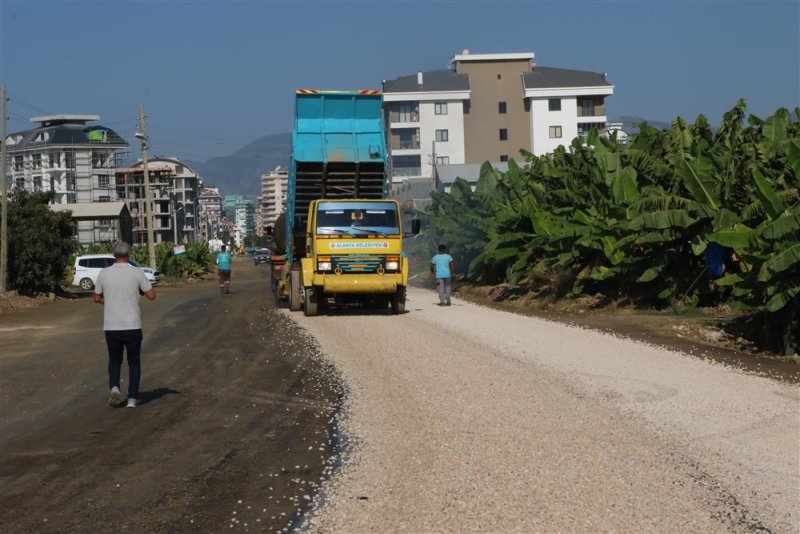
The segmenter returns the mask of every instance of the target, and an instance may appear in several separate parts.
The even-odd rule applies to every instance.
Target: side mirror
[[[420,233],[421,229],[421,221],[418,219],[412,219],[412,234],[417,235]]]

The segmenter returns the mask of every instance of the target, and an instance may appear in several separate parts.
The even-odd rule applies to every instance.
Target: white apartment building
[[[218,188],[205,187],[201,189],[199,197],[199,206],[201,222],[201,232],[204,241],[208,241],[212,239],[222,239],[222,230],[223,208],[222,210],[223,197],[220,193]]]
[[[148,168],[169,169],[170,187],[166,190],[170,200],[170,212],[172,217],[173,233],[172,240],[177,243],[193,243],[198,241],[199,227],[199,199],[202,180],[198,174],[187,164],[176,157],[157,156],[148,159]],[[131,167],[142,169],[142,160],[135,162]]]
[[[465,104],[470,98],[469,78],[450,70],[428,72],[419,72],[415,75],[401,77],[383,83],[384,99],[384,114],[386,122],[387,144],[391,160],[392,183],[399,183],[408,178],[431,177],[434,164],[465,163],[465,151],[463,116]]]
[[[551,153],[560,145],[568,146],[577,137],[584,137],[593,126],[602,132],[606,127],[605,98],[613,94],[614,89],[603,73],[539,66],[534,64],[534,53],[471,54],[467,50],[451,58],[452,69],[423,72],[383,82],[384,110],[394,189],[398,191],[400,183],[436,180],[434,167],[485,162],[500,163],[512,158],[519,160],[522,149],[537,155]]]
[[[128,143],[111,129],[100,125],[87,125],[87,123],[101,120],[99,115],[73,115],[62,114],[32,117],[31,122],[38,122],[39,126],[29,130],[8,134],[4,141],[8,155],[7,174],[13,187],[35,192],[53,192],[53,203],[57,205],[113,202],[117,200],[114,171],[123,158],[127,157]],[[78,239],[83,244],[108,244],[112,223],[107,218],[89,219],[76,220]],[[103,209],[90,212],[102,213]]]
[[[568,146],[577,136],[585,141],[585,137],[593,127],[603,133],[608,123],[605,108],[605,97],[613,94],[614,87],[607,82],[604,74],[585,71],[544,67],[534,67],[531,72],[524,73],[523,78],[525,99],[530,101],[531,150],[534,154],[539,155],[553,152],[558,146]]]
[[[262,231],[269,226],[273,226],[276,220],[285,209],[286,197],[288,190],[288,172],[279,167],[261,176],[261,195],[259,198],[259,206],[261,209],[261,219]]]

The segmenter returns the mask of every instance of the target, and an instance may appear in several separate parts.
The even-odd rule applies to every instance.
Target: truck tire
[[[319,309],[319,297],[316,288],[310,287],[305,289],[304,296],[304,301],[303,305],[304,309],[304,316],[314,316],[318,315]]]
[[[397,315],[405,313],[406,293],[406,287],[399,287],[394,294],[391,299],[391,308],[392,314]]]
[[[293,269],[290,274],[289,281],[289,307],[290,311],[299,311],[302,307],[300,287],[300,271]]]

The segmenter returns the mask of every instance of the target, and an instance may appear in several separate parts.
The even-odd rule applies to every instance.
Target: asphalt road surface
[[[142,301],[144,341],[143,351],[142,404],[135,409],[109,407],[101,307],[87,298],[59,302],[0,316],[0,531],[5,532],[167,532],[186,531],[215,532],[232,527],[273,531],[292,525],[328,466],[332,451],[331,422],[341,393],[334,373],[316,358],[292,324],[276,312],[268,287],[268,265],[257,266],[244,258],[235,264],[231,295],[220,295],[213,281],[159,288],[156,302]]]

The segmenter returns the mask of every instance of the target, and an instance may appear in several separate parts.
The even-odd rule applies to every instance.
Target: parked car
[[[92,254],[77,257],[74,264],[74,271],[72,285],[80,287],[85,290],[93,290],[100,270],[113,264],[115,260],[113,255],[107,254]],[[144,266],[133,260],[129,260],[130,264],[138,268],[142,269],[150,283],[156,285],[160,280],[162,274],[158,271]]]
[[[268,263],[270,258],[270,251],[267,249],[260,249],[255,252],[253,257],[254,259],[254,264],[257,265],[261,263]]]

